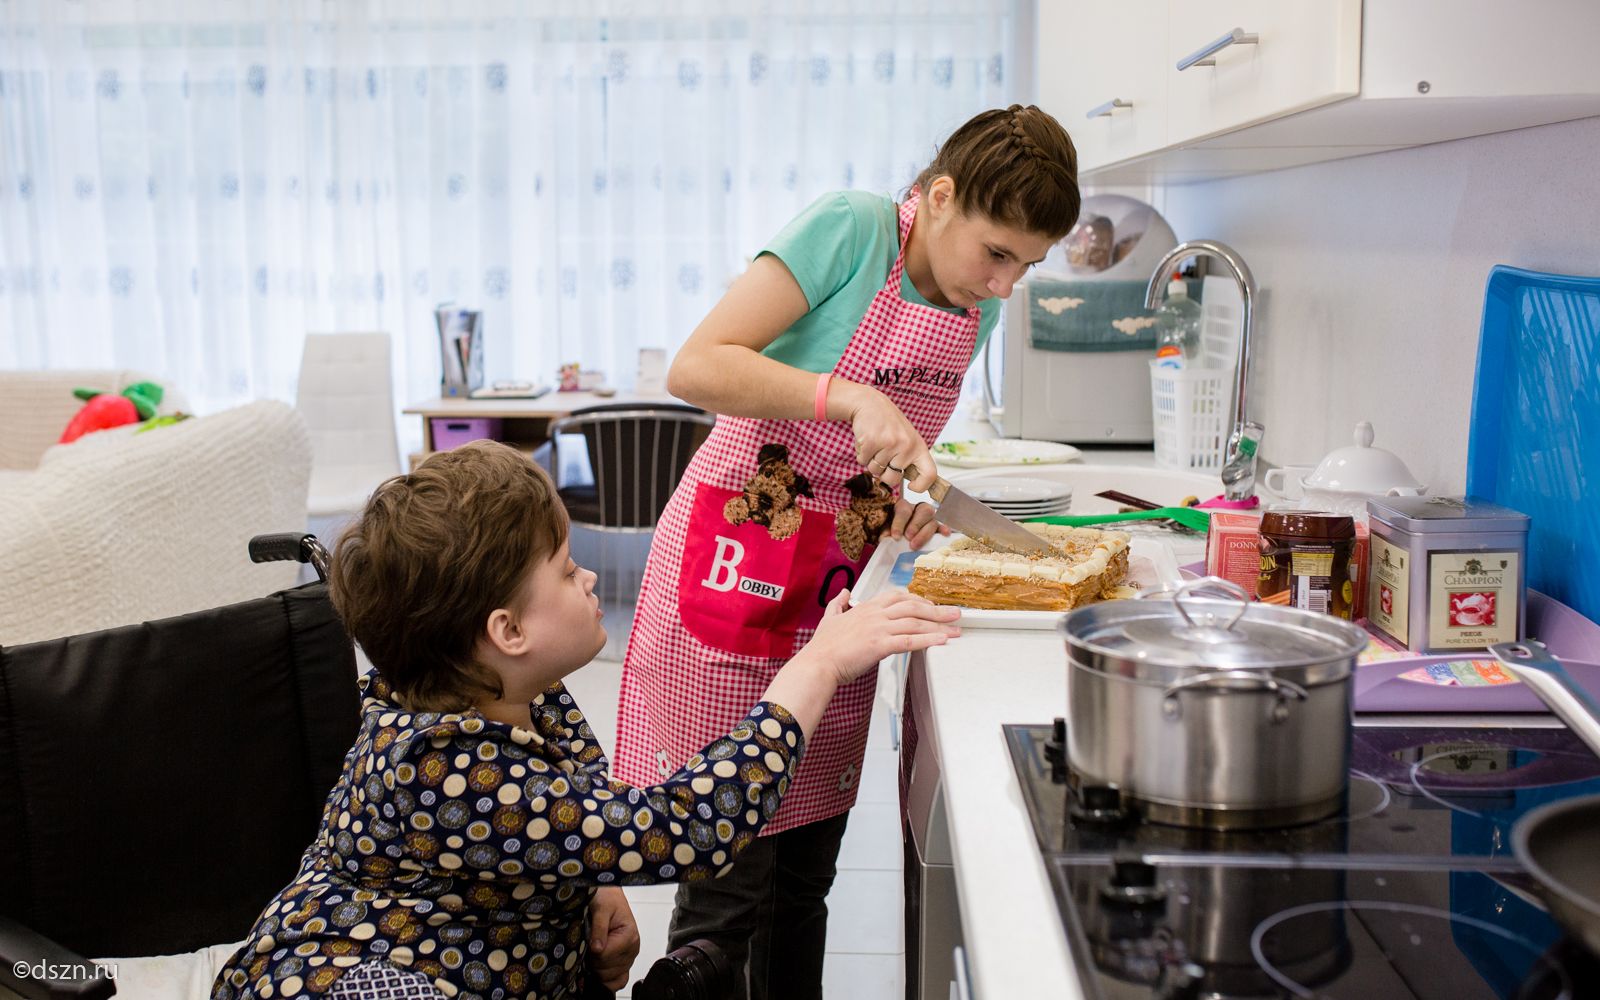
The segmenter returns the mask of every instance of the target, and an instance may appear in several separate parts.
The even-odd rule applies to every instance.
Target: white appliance
[[[1149,315],[1143,308],[1144,291],[1154,268],[1177,242],[1172,229],[1152,206],[1121,194],[1096,194],[1084,199],[1078,222],[1035,269],[1030,280],[1017,284],[1005,307],[1005,334],[997,352],[992,340],[985,350],[984,389],[991,422],[999,435],[1070,443],[1146,444],[1154,440],[1149,361],[1156,349]],[[1066,350],[1035,348],[1033,323],[1051,323],[1039,339],[1045,342],[1075,342]],[[1041,298],[1042,309],[1031,308],[1036,288],[1056,282]],[[994,368],[1001,371],[998,391],[989,379]],[[1102,295],[1114,296],[1114,310],[1108,313]],[[1063,282],[1086,283],[1100,288],[1072,288]],[[1082,341],[1100,342],[1085,348]]]
[[[956,956],[964,942],[952,850],[944,800],[939,750],[931,728],[933,715],[925,678],[926,660],[921,652],[910,655],[906,668],[905,711],[927,729],[912,747],[902,745],[901,769],[906,790],[901,803],[904,842],[905,930],[905,980],[907,1000],[946,1000],[957,995],[964,978]]]
[[[1000,436],[1073,443],[1115,443],[1146,444],[1153,441],[1150,370],[1153,347],[1145,346],[1133,350],[1084,352],[1043,350],[1032,346],[1031,282],[1020,282],[1006,304],[1003,343],[1000,351],[998,397],[989,377],[983,379],[991,423]],[[993,340],[984,350],[985,376],[992,375]]]

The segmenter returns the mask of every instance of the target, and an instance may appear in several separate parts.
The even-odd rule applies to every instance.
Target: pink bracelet
[[[827,421],[827,396],[829,384],[832,374],[824,372],[819,376],[817,384],[814,411],[816,421]]]

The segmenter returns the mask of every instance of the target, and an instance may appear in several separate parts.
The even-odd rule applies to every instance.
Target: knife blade
[[[958,488],[942,477],[937,477],[927,492],[937,506],[937,520],[972,538],[980,540],[998,549],[1026,555],[1057,556],[1061,554],[1037,535]],[[910,466],[904,472],[907,481],[915,477],[915,466]]]

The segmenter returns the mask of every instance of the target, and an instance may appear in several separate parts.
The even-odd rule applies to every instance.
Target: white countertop
[[[937,742],[966,950],[975,1000],[1039,997],[1079,1000],[1084,996],[1068,952],[1067,937],[1002,734],[1004,723],[1046,723],[1066,713],[1066,653],[1054,632],[973,629],[952,643],[926,651],[926,678],[933,709],[933,722],[917,721]]]
[[[1068,949],[1067,936],[1002,733],[1003,723],[1048,723],[1067,712],[1066,650],[1054,631],[967,629],[959,640],[925,653],[926,681],[934,719],[917,723],[936,742],[962,918],[962,933],[975,1000],[1009,1000],[1016,997],[1049,997],[1053,1000],[1082,1000],[1084,995]],[[1170,504],[1191,493],[1205,497],[1221,491],[1217,477],[1156,469],[1151,449],[1086,449],[1081,463],[995,470],[1070,482],[1074,492],[1073,512],[1115,510],[1117,505],[1093,495],[1109,487]],[[1169,539],[1181,564],[1204,556],[1204,537],[1172,535]]]

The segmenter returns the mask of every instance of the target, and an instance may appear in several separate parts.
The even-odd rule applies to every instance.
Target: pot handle
[[[1305,701],[1309,695],[1306,689],[1292,682],[1274,677],[1259,671],[1249,670],[1225,670],[1200,673],[1184,678],[1165,687],[1162,693],[1162,710],[1165,717],[1172,720],[1180,719],[1182,710],[1178,695],[1186,691],[1201,690],[1270,691],[1277,699],[1272,711],[1273,722],[1283,722],[1287,716],[1287,704],[1290,700]]]
[[[1576,682],[1555,657],[1551,656],[1543,643],[1531,640],[1524,642],[1493,643],[1488,648],[1495,658],[1538,695],[1595,754],[1600,754],[1600,709],[1588,693]]]
[[[1244,589],[1234,582],[1218,576],[1206,576],[1184,583],[1173,592],[1172,599],[1180,614],[1191,628],[1202,627],[1184,605],[1184,598],[1193,596],[1205,590],[1221,591],[1224,596],[1233,598],[1239,602],[1239,610],[1221,628],[1229,631],[1244,616],[1250,605],[1251,599]],[[1215,627],[1214,616],[1208,615],[1205,627]]]

